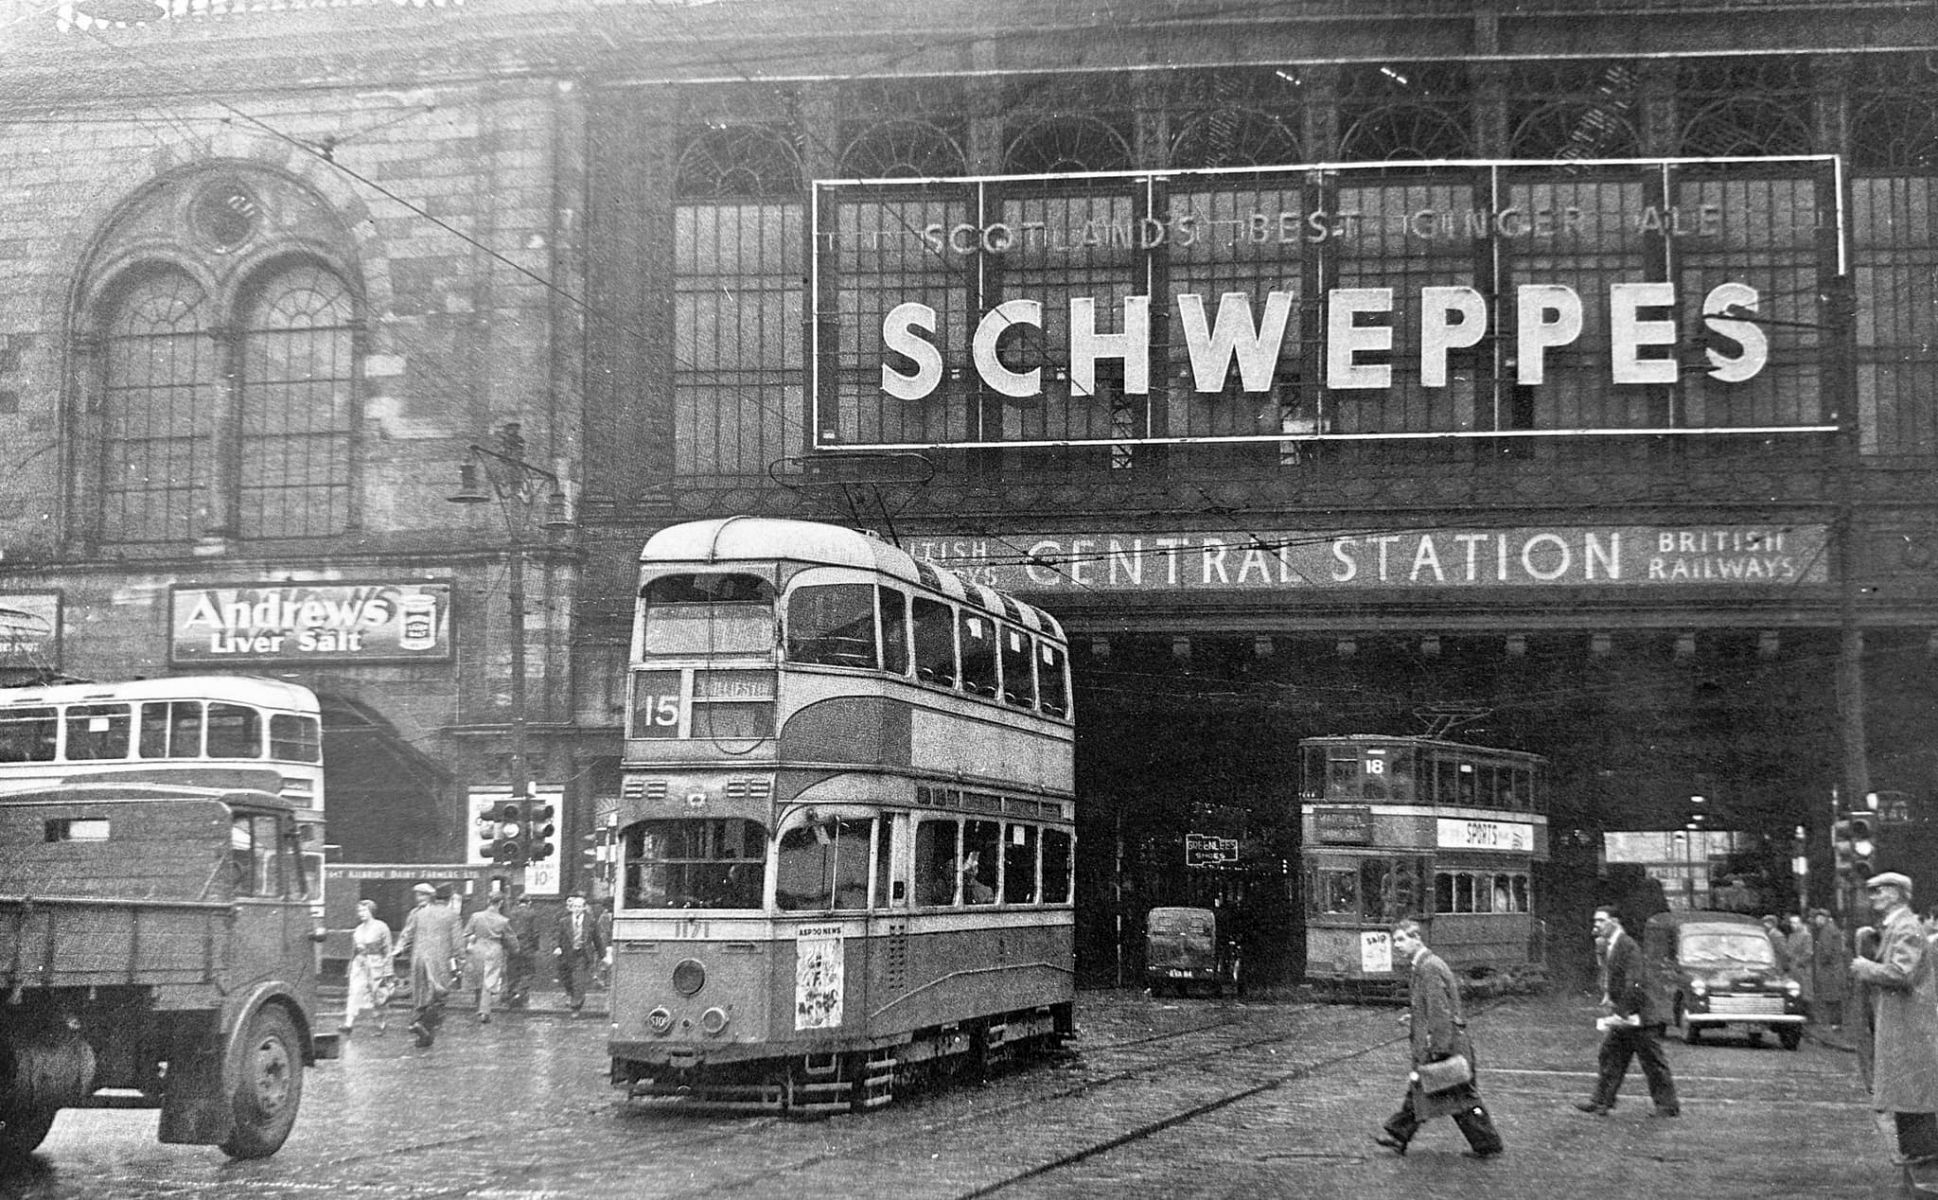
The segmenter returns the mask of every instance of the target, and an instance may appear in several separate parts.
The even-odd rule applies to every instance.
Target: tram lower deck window
[[[1442,871],[1435,875],[1435,913],[1525,913],[1531,911],[1528,875],[1511,872],[1462,871]]]
[[[700,818],[641,822],[621,834],[625,865],[624,906],[635,909],[760,909],[762,902],[766,832],[761,823],[738,819]]]
[[[776,906],[784,911],[810,911],[830,909],[867,909],[874,819],[838,818],[816,821],[786,830],[781,838],[776,865]]]

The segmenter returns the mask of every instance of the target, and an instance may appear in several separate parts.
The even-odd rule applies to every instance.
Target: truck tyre
[[[223,1151],[233,1158],[258,1158],[272,1155],[283,1145],[296,1119],[302,1091],[303,1058],[298,1032],[287,1012],[276,1004],[267,1004],[252,1015],[235,1070],[236,1086],[230,1100],[235,1127],[229,1138],[220,1144]]]
[[[58,1106],[46,1105],[18,1104],[0,1110],[0,1159],[15,1160],[25,1157],[38,1147],[47,1135],[59,1110]]]

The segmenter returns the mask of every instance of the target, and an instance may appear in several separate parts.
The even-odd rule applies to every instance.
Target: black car
[[[1641,945],[1656,999],[1661,1002],[1685,1040],[1695,1044],[1705,1031],[1731,1025],[1745,1027],[1752,1042],[1766,1029],[1774,1031],[1786,1050],[1798,1049],[1806,1016],[1800,983],[1779,969],[1776,948],[1762,923],[1745,915],[1725,912],[1686,911],[1657,913],[1646,921]]]

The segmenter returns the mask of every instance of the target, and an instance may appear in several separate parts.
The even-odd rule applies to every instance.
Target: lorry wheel
[[[303,1062],[297,1029],[284,1009],[272,1004],[260,1008],[251,1018],[237,1066],[235,1091],[230,1098],[235,1129],[220,1148],[234,1158],[260,1158],[273,1154],[283,1145],[296,1119],[301,1097]]]
[[[24,1158],[40,1145],[47,1135],[59,1110],[57,1106],[37,1106],[30,1104],[21,1104],[0,1110],[0,1158],[9,1159]]]

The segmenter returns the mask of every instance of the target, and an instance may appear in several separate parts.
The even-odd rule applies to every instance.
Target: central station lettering
[[[1234,364],[1245,392],[1270,391],[1297,295],[1287,291],[1270,291],[1256,319],[1248,293],[1223,293],[1209,321],[1203,295],[1177,293],[1177,314],[1197,393],[1220,393]],[[1673,283],[1629,282],[1609,286],[1606,317],[1611,377],[1616,384],[1658,385],[1677,382],[1681,369],[1673,350],[1683,334],[1672,314],[1678,303]],[[1337,390],[1390,388],[1393,365],[1374,359],[1393,350],[1395,300],[1391,287],[1333,288],[1325,294],[1325,387]],[[1076,395],[1094,394],[1097,362],[1108,358],[1123,362],[1123,392],[1139,396],[1150,392],[1151,296],[1123,296],[1116,333],[1098,331],[1095,297],[1077,296],[1068,299],[1069,379]],[[1547,353],[1580,341],[1586,325],[1584,300],[1576,290],[1557,283],[1517,286],[1512,297],[1514,374],[1519,385],[1544,384]],[[1451,352],[1478,345],[1489,333],[1490,305],[1486,295],[1471,286],[1422,287],[1417,330],[1420,382],[1427,388],[1447,387]],[[1705,348],[1709,377],[1730,384],[1752,379],[1769,362],[1769,347],[1762,328],[1744,315],[1757,311],[1761,295],[1750,285],[1727,281],[1708,291],[1699,318],[1712,338]],[[911,301],[890,308],[881,326],[884,348],[906,360],[907,370],[887,360],[881,366],[881,390],[901,400],[919,400],[932,394],[946,376],[943,352],[932,339],[939,319],[933,306]],[[1021,399],[1041,395],[1041,367],[1014,371],[999,359],[999,343],[1013,330],[1044,327],[1042,302],[1018,298],[999,303],[978,321],[971,347],[975,369],[987,388]]]

